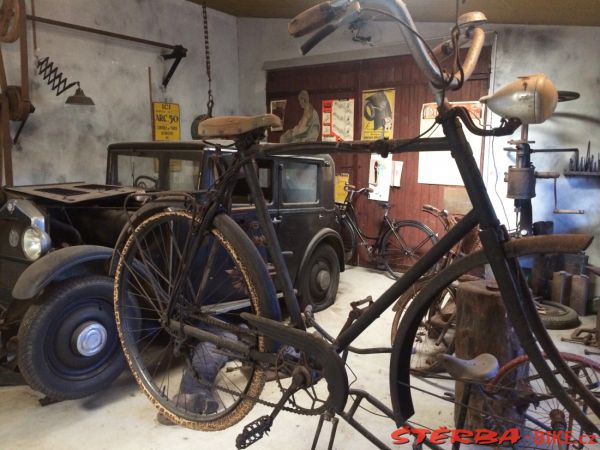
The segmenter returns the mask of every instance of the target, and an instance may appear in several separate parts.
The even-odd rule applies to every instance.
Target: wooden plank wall
[[[305,89],[309,92],[311,104],[321,113],[321,100],[355,98],[355,139],[360,139],[362,110],[361,99],[363,90],[395,88],[394,138],[411,138],[419,134],[420,121],[419,117],[422,104],[433,101],[430,89],[410,55],[313,66],[299,67],[269,71],[267,75],[267,108],[271,100],[287,99],[284,123],[284,130],[291,128],[298,122],[302,114],[297,98],[298,91]],[[394,159],[403,160],[404,164],[400,189],[393,186],[390,190],[391,216],[398,219],[414,219],[424,222],[440,234],[442,226],[431,216],[421,211],[421,206],[427,203],[442,208],[445,185],[417,184],[418,166],[418,153],[407,153],[400,155],[394,155]],[[488,93],[491,62],[491,50],[486,46],[474,74],[459,93],[448,93],[449,100],[475,100]],[[334,155],[337,173],[351,173],[350,183],[363,188],[368,182],[369,155]],[[377,234],[384,211],[375,202],[362,198],[357,203],[360,225],[367,234],[373,236]],[[368,265],[364,249],[359,256],[360,264]],[[280,133],[271,133],[268,140],[278,142]]]

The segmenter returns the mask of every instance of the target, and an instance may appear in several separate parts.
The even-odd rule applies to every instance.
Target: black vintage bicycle
[[[347,194],[343,203],[339,205],[340,213],[340,232],[344,246],[344,255],[346,263],[350,263],[354,258],[358,245],[364,246],[367,251],[368,257],[380,267],[384,267],[393,278],[398,279],[418,260],[431,249],[438,240],[437,236],[429,227],[422,223],[414,220],[407,220],[397,221],[389,217],[391,206],[388,202],[377,202],[383,208],[383,219],[380,224],[377,236],[369,236],[364,233],[359,224],[353,202],[360,196],[370,192],[370,188],[355,189],[357,187],[347,184],[345,188]]]
[[[296,36],[318,30],[304,47],[307,51],[338,27],[357,19],[371,4],[388,9],[382,13],[399,21],[414,57],[431,84],[446,138],[357,142],[262,145],[258,143],[267,128],[280,124],[276,116],[212,118],[199,124],[199,134],[205,138],[233,138],[237,151],[233,164],[224,168],[214,188],[199,200],[184,195],[182,206],[169,208],[137,225],[120,249],[115,276],[115,309],[117,326],[126,359],[140,387],[163,414],[176,423],[195,429],[212,430],[224,429],[240,421],[257,402],[274,407],[270,415],[260,417],[244,427],[235,444],[243,449],[262,437],[270,429],[279,411],[343,418],[381,449],[388,446],[358,423],[354,416],[360,402],[366,400],[400,425],[408,424],[415,412],[411,394],[410,361],[414,339],[422,319],[440,292],[463,274],[486,263],[491,266],[516,333],[535,370],[567,414],[587,432],[599,432],[592,419],[600,414],[600,402],[559,354],[540,321],[516,257],[549,251],[571,253],[585,250],[592,237],[576,235],[539,236],[511,241],[496,217],[473,154],[463,134],[461,123],[480,135],[510,135],[522,124],[518,114],[506,117],[499,129],[479,130],[465,109],[449,107],[444,94],[447,89],[459,89],[472,73],[484,40],[481,12],[460,16],[451,41],[430,52],[417,32],[405,5],[399,0],[364,0],[363,7],[355,0],[338,0],[313,7],[290,22],[290,32]],[[374,302],[354,309],[336,338],[321,329],[320,337],[306,331],[305,315],[301,314],[264,199],[254,162],[256,155],[354,152],[387,154],[414,151],[441,151],[451,148],[473,207],[437,244]],[[456,261],[438,274],[418,293],[402,319],[413,325],[400,329],[391,349],[362,349],[351,346],[357,337],[476,226],[484,249]],[[350,389],[344,360],[349,351],[360,353],[390,352],[390,387],[391,409],[362,390]],[[243,170],[255,203],[261,230],[269,250],[268,265],[242,229],[229,216],[233,181]],[[472,40],[466,58],[449,72],[442,70],[434,56],[448,48],[457,55],[459,34]],[[279,402],[271,403],[259,396],[268,373],[282,392]],[[268,272],[275,272],[291,320],[282,324],[275,288]],[[537,83],[524,83],[518,102],[541,100],[535,90]],[[350,396],[355,399],[349,410],[344,409]]]

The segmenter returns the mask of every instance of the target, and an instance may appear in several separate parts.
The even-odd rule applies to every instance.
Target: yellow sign
[[[335,203],[344,203],[347,193],[344,188],[349,182],[350,175],[347,173],[342,173],[335,176]]]
[[[156,141],[178,141],[181,139],[180,120],[180,109],[179,104],[171,103],[167,103],[153,102],[153,139]]]
[[[362,92],[362,117],[361,140],[375,140],[384,138],[393,139],[395,92],[394,88],[384,90],[371,90]]]

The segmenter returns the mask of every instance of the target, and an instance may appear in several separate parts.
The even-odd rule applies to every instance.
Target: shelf
[[[565,171],[564,174],[565,177],[600,177],[600,172],[589,172],[569,171]]]

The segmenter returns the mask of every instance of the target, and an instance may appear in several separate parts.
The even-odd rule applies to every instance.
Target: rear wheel
[[[426,253],[437,243],[438,239],[435,233],[425,225],[418,222],[400,222],[395,225],[393,230],[389,229],[383,237],[381,243],[381,257],[386,269],[393,278],[398,279],[407,271]],[[428,270],[427,274],[434,273],[437,265]]]
[[[163,415],[175,423],[194,429],[219,430],[235,424],[249,412],[262,390],[265,378],[264,371],[251,360],[225,347],[218,349],[213,342],[218,338],[263,352],[268,344],[265,339],[250,332],[239,315],[243,311],[279,320],[279,312],[275,292],[264,263],[251,241],[231,218],[223,214],[216,216],[192,257],[190,271],[183,271],[182,266],[197,234],[191,227],[193,219],[189,212],[160,212],[140,224],[126,242],[117,267],[115,282],[115,307],[117,327],[127,361],[138,384]]]
[[[456,306],[455,302],[456,292],[456,287],[451,285],[445,288],[431,304],[419,321],[418,328],[413,343],[410,365],[411,372],[415,375],[426,376],[431,373],[437,373],[440,369],[438,358],[440,354],[454,354],[454,340],[456,329]],[[410,326],[402,318],[418,292],[414,295],[403,299],[397,310],[393,320],[391,334],[392,346],[400,327]],[[400,334],[405,335],[404,329]]]
[[[314,312],[320,311],[332,305],[335,301],[339,284],[340,268],[337,254],[333,248],[328,244],[322,243],[314,250],[301,274],[300,285],[300,298],[303,308],[311,304]]]
[[[349,265],[353,260],[355,254],[356,248],[356,234],[349,222],[347,218],[342,218],[340,224],[340,232],[343,244],[344,252],[344,262]]]
[[[565,431],[571,432],[571,439],[578,442],[568,446],[569,449],[597,448],[597,444],[587,445],[580,445],[590,441],[583,439],[581,427],[570,417],[569,413],[554,396],[529,361],[527,355],[523,355],[512,360],[501,367],[497,375],[486,387],[486,391],[499,402],[508,403],[525,416],[524,433],[525,438],[519,444],[519,448],[526,449],[538,449],[540,444],[526,438],[533,435],[532,431],[537,430],[549,432],[562,432],[562,440],[565,441]],[[561,352],[561,356],[586,387],[598,398],[600,398],[600,364],[588,358],[578,355]],[[489,414],[494,420],[494,426],[499,429],[515,427],[513,423],[503,423],[501,417],[494,416],[492,409]],[[596,425],[600,424],[600,418],[596,417],[582,402],[580,398],[576,396],[573,400],[582,405],[582,409]],[[566,449],[567,444],[550,443],[543,448],[561,450]],[[572,392],[569,386],[563,378],[557,374],[557,378],[568,392]],[[489,406],[493,407],[494,403],[490,401]]]

